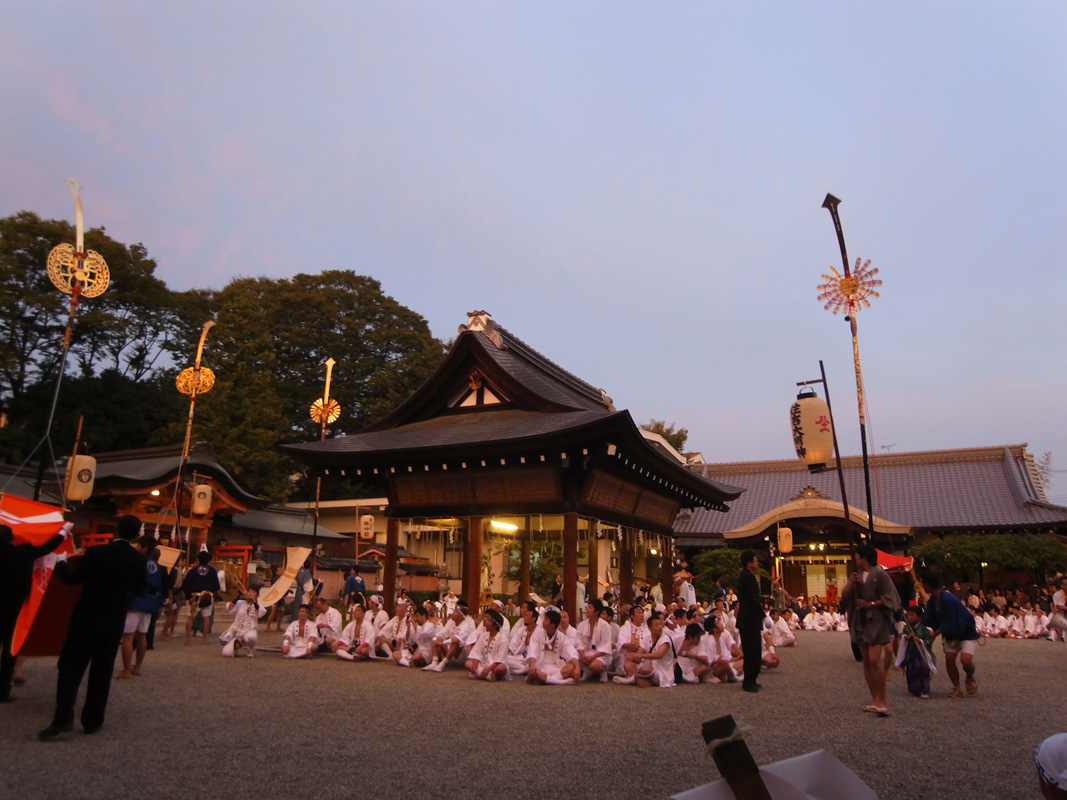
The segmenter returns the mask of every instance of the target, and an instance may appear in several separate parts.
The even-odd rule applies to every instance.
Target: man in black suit
[[[60,532],[41,545],[26,543],[15,544],[13,530],[6,525],[0,525],[0,649],[0,703],[9,701],[16,660],[11,651],[13,637],[19,615],[32,587],[33,564],[36,559],[54,551],[67,537],[71,526],[67,522]]]
[[[758,692],[761,686],[757,681],[760,672],[762,651],[762,634],[764,611],[758,581],[755,575],[758,565],[756,554],[751,550],[746,550],[741,555],[742,568],[737,581],[738,610],[736,624],[742,646],[744,675],[742,689],[747,692]]]
[[[86,696],[80,719],[86,734],[96,733],[103,724],[115,659],[124,630],[128,599],[143,589],[146,580],[145,557],[133,548],[132,542],[139,535],[142,525],[137,517],[128,515],[118,519],[118,534],[110,543],[88,548],[75,564],[58,563],[55,572],[63,582],[72,585],[81,584],[81,593],[69,619],[67,635],[59,657],[55,714],[51,725],[38,734],[39,740],[50,740],[73,729],[75,703],[79,687],[87,669],[89,673]]]

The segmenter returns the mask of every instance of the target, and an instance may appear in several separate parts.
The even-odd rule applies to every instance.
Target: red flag
[[[56,507],[8,494],[0,494],[0,524],[8,525],[13,531],[15,543],[43,544],[58,533],[65,523],[62,510]],[[12,640],[12,654],[18,654],[30,631],[45,594],[56,562],[61,554],[66,555],[73,552],[72,540],[69,535],[55,552],[40,557],[34,563],[31,591],[20,612]]]

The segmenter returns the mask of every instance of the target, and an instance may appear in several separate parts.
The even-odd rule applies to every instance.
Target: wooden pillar
[[[395,605],[396,591],[396,580],[398,568],[398,549],[400,520],[388,517],[386,535],[386,558],[384,568],[383,580],[384,608],[391,613]]]
[[[483,518],[479,516],[470,516],[468,520],[468,529],[465,550],[465,567],[462,591],[463,597],[467,603],[471,615],[479,614],[481,591],[482,551],[483,541]]]
[[[589,526],[587,543],[588,555],[589,575],[587,597],[587,602],[594,598],[599,598],[603,593],[600,587],[599,551],[600,547],[600,541],[596,535],[596,524]],[[579,611],[584,614],[584,608]]]
[[[521,532],[520,576],[519,587],[519,604],[525,603],[529,598],[530,593],[531,541],[530,518],[526,518],[525,530]]]
[[[670,600],[675,595],[673,576],[673,540],[668,537],[664,537],[664,543],[661,549],[661,585],[663,590],[664,604],[669,604]]]
[[[634,596],[633,590],[634,544],[632,532],[629,528],[624,528],[620,551],[620,589],[623,604],[632,604]]]
[[[564,514],[563,542],[564,546],[564,571],[563,575],[564,595],[563,607],[568,613],[572,624],[576,625],[579,620],[575,606],[576,594],[576,587],[578,579],[577,566],[578,534],[578,517],[576,513],[571,512]]]

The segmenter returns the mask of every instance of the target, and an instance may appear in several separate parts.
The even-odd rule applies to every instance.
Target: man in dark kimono
[[[871,702],[864,710],[884,717],[889,715],[886,700],[886,673],[882,660],[883,652],[891,637],[890,628],[894,613],[900,606],[899,596],[891,578],[877,563],[877,551],[872,545],[864,544],[856,548],[857,571],[853,572],[842,593],[842,606],[847,609],[851,641],[859,647],[863,662],[864,675],[871,697]]]

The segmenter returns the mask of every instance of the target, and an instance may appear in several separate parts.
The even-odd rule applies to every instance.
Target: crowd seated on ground
[[[405,594],[399,595],[392,617],[384,611],[381,595],[370,595],[344,609],[350,622],[341,630],[341,613],[319,596],[300,609],[285,631],[281,650],[287,658],[305,658],[323,652],[347,661],[379,660],[431,672],[465,669],[474,678],[489,681],[512,680],[516,675],[533,685],[573,685],[588,681],[668,688],[680,684],[721,684],[739,681],[744,659],[736,626],[737,602],[727,590],[717,591],[713,599],[686,604],[681,593],[665,605],[646,590],[636,595],[634,603],[622,604],[616,592],[586,602],[579,625],[573,625],[566,611],[547,603],[495,600],[478,616],[450,591],[416,608]],[[977,629],[986,637],[1063,640],[1067,629],[1067,578],[1057,581],[1058,589],[985,593],[956,587],[975,619]],[[837,605],[814,596],[793,598],[776,581],[770,599],[765,604],[761,660],[763,669],[773,669],[783,663],[778,651],[799,645],[798,632],[848,631],[847,614]],[[257,617],[242,620],[249,628],[266,612],[261,610]],[[250,655],[256,644],[252,637],[246,649]],[[913,595],[909,606],[924,600]],[[232,642],[224,654],[234,655]]]

